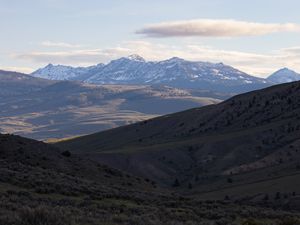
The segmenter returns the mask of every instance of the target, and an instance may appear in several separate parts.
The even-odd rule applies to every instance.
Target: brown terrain
[[[87,156],[99,162],[139,176],[146,177],[166,187],[175,187],[185,193],[203,198],[223,199],[226,195],[236,200],[242,197],[257,199],[263,199],[267,195],[275,196],[278,192],[291,197],[293,193],[299,193],[300,163],[300,107],[300,82],[294,82],[236,96],[219,104],[202,107],[164,116],[134,124],[102,132],[57,143],[56,146],[72,151],[74,154]]]
[[[12,72],[0,71],[0,132],[5,133],[13,133],[27,137],[41,140],[66,138],[93,133],[99,131],[120,126],[155,117],[156,116],[179,111],[194,107],[216,103],[231,95],[211,92],[203,90],[184,90],[162,86],[130,85],[95,85],[69,81],[51,81],[32,77],[28,75]]]
[[[236,96],[221,103],[158,117],[133,124],[85,136],[60,141],[52,144],[7,134],[0,134],[0,224],[11,225],[92,225],[100,224],[113,225],[119,224],[134,225],[184,225],[299,225],[300,211],[300,144],[299,140],[300,128],[299,118],[300,114],[300,82],[294,82]],[[7,91],[6,104],[3,99],[1,111],[10,116],[23,117],[28,110],[45,112],[53,107],[57,109],[67,103],[62,94],[65,90],[78,101],[77,91],[97,90],[94,93],[105,93],[113,99],[126,93],[126,103],[142,94],[148,96],[150,91],[152,97],[158,93],[154,91],[160,88],[159,93],[167,92],[164,96],[176,90],[164,87],[146,87],[137,91],[140,95],[136,95],[137,87],[131,86],[93,86],[71,82],[51,82],[47,86],[30,86],[35,90],[22,89],[15,96]],[[80,107],[94,103],[91,97],[85,98]],[[47,93],[48,98],[37,98],[38,94]],[[11,105],[7,105],[11,99],[15,99]],[[44,123],[47,127],[48,122],[45,118]],[[13,105],[18,108],[13,111]]]

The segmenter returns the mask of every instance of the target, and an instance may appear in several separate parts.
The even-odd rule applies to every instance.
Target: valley
[[[157,62],[147,61],[137,55],[133,55],[114,60],[107,64],[99,64],[87,67],[74,67],[51,64],[32,73],[31,76],[14,72],[0,71],[1,90],[0,95],[0,117],[1,133],[12,133],[35,139],[52,141],[89,134],[176,112],[205,105],[216,104],[237,94],[262,88],[276,83],[297,80],[297,73],[286,68],[276,72],[267,79],[263,79],[251,76],[232,67],[220,63],[194,62],[175,57],[167,60]]]
[[[4,72],[0,73],[0,77],[3,87],[0,102],[0,131],[4,133],[13,133],[37,139],[58,139],[93,133],[98,131],[116,127],[151,118],[159,115],[171,113],[199,106],[217,103],[228,96],[227,94],[215,93],[211,91],[199,90],[185,90],[163,86],[131,85],[100,85],[88,84],[72,81],[53,81],[31,77],[27,75],[18,74],[14,74],[15,79],[10,81],[6,81],[8,75]],[[27,88],[24,84],[23,76],[30,78]],[[7,88],[10,92],[4,90]]]

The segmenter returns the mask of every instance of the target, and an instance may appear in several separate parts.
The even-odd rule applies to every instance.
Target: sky
[[[279,69],[285,67],[300,72],[300,0],[294,0],[183,0],[57,0],[0,0],[0,69],[11,70],[29,73],[50,63],[77,66],[87,66],[107,62],[120,57],[137,54],[148,60],[154,61],[167,59],[175,56],[194,61],[222,62],[255,76],[265,77]]]

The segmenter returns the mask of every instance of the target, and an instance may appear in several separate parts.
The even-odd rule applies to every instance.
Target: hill
[[[13,225],[48,225],[71,225],[122,224],[126,225],[137,224],[151,225],[174,224],[193,224],[214,225],[221,224],[244,224],[250,222],[257,224],[261,222],[266,225],[296,223],[300,215],[297,211],[289,212],[285,209],[263,205],[254,206],[241,200],[237,202],[229,201],[205,201],[180,196],[167,190],[162,190],[153,182],[147,179],[143,179],[108,167],[78,156],[66,151],[61,151],[54,147],[44,143],[16,136],[0,134],[0,194],[1,198],[0,211],[0,224]],[[244,212],[239,211],[242,205]]]
[[[64,138],[93,133],[97,131],[111,128],[151,118],[156,116],[179,111],[198,106],[217,103],[231,95],[202,90],[185,90],[158,85],[157,86],[141,85],[137,86],[131,85],[99,85],[87,84],[74,81],[54,81],[32,77],[28,75],[10,72],[0,72],[1,89],[0,92],[0,132],[5,133],[13,133],[28,137],[37,139]]]
[[[30,76],[26,74],[16,72],[6,71],[0,70],[0,96],[4,98],[14,96],[21,95],[32,92],[33,91],[41,90],[42,88],[55,83],[55,81],[47,80],[48,79],[37,78]]]
[[[197,195],[207,196],[221,198],[227,195],[233,198],[247,197],[261,199],[268,195],[275,196],[278,192],[290,197],[292,193],[300,192],[298,183],[300,168],[300,144],[299,140],[300,130],[299,120],[300,116],[300,81],[276,86],[236,96],[219,104],[201,107],[178,113],[164,116],[131,125],[57,143],[59,147],[70,150],[74,153],[86,155],[103,163],[137,175],[150,178],[160,184],[168,187],[177,186],[184,192],[193,193]]]

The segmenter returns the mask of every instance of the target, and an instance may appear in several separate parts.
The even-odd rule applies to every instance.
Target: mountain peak
[[[299,74],[292,70],[286,67],[282,68],[272,74],[271,76],[275,74],[282,73],[288,73],[295,74],[299,75]]]
[[[49,63],[45,68],[53,67],[54,65],[51,63]]]
[[[136,54],[131,54],[133,55],[129,55],[127,58],[130,60],[136,61],[145,62],[145,59],[142,57]]]
[[[294,71],[286,67],[279,69],[277,72],[283,71],[281,72],[285,71],[286,72],[287,71],[294,72]]]
[[[267,78],[268,80],[273,82],[276,83],[284,83],[289,82],[296,81],[300,80],[300,74],[288,68],[284,67],[285,68],[280,69],[272,74]]]
[[[179,62],[177,61],[183,61],[185,60],[179,57],[173,57],[171,58],[165,61]]]

